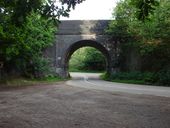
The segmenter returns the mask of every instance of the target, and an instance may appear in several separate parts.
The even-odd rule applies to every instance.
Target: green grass
[[[32,81],[43,82],[47,82],[48,83],[52,82],[56,82],[65,80],[67,80],[60,77],[57,77],[53,76],[51,77],[47,77],[39,79],[32,79]]]
[[[118,72],[120,73],[110,75],[106,73],[104,73],[99,77],[102,79],[108,81],[121,83],[136,84],[141,84],[150,85],[152,84],[152,80],[153,74],[149,73],[132,72],[131,72]]]
[[[146,84],[145,81],[141,80],[124,80],[114,79],[116,80],[111,80],[111,82],[125,83],[132,84]]]
[[[68,79],[64,79],[59,77],[48,77],[40,79],[35,79],[19,78],[12,78],[4,80],[1,80],[0,83],[0,87],[22,87],[27,86],[38,85],[42,85],[55,84],[56,82],[63,81],[67,80]]]

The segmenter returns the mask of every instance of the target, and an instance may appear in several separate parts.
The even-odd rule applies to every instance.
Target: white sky
[[[61,20],[89,20],[106,19],[111,19],[112,17],[113,8],[116,6],[116,2],[119,0],[86,0],[82,3],[77,5],[76,6],[74,10],[71,10],[69,18],[63,17],[61,17]]]

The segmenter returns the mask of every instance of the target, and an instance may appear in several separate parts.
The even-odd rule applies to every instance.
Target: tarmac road
[[[70,73],[73,79],[67,82],[67,84],[72,86],[85,88],[90,89],[102,90],[112,92],[120,92],[134,94],[143,94],[148,95],[159,96],[170,97],[170,87],[153,86],[143,85],[127,84],[112,82],[104,81],[99,79],[100,74],[98,73]]]
[[[97,74],[89,77],[90,73],[87,80],[87,77],[83,78],[79,75],[80,77],[72,81],[66,82],[61,82],[50,85],[40,85],[15,88],[0,88],[0,128],[170,128],[170,98],[166,97],[141,94],[132,94],[128,92],[124,92],[120,90],[115,91],[111,90],[93,89],[96,84]],[[76,83],[76,81],[80,81],[74,86],[66,85],[70,82]],[[87,88],[81,86],[88,86],[93,86],[93,88],[85,87]],[[89,83],[89,85],[86,83],[92,82],[93,84]],[[81,87],[76,87],[79,85]],[[99,83],[101,82],[97,80]]]

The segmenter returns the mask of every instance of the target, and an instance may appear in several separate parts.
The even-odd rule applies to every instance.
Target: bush
[[[9,21],[3,22],[5,23],[0,23],[0,37],[2,37],[3,47],[0,47],[1,54],[4,56],[4,67],[6,72],[10,75],[10,72],[14,71],[15,69],[14,75],[19,72],[22,75],[32,77],[41,77],[45,74],[48,69],[49,62],[43,58],[43,50],[52,45],[53,44],[53,40],[55,37],[56,27],[53,22],[40,16],[38,13],[32,12],[31,14],[26,17],[26,21],[20,26],[19,27],[13,24],[12,25]]]
[[[49,75],[53,74],[53,70],[50,66],[50,61],[48,59],[41,57],[33,57],[31,62],[30,65],[27,66],[27,69],[25,73],[23,73],[27,76],[25,77],[36,78],[42,78]]]
[[[162,69],[159,73],[158,71],[157,76],[158,82],[157,80],[158,84],[168,86],[170,86],[170,68],[167,69],[166,67],[165,69]]]
[[[92,47],[83,47],[85,48],[81,48],[76,51],[72,56],[69,63],[69,67],[70,71],[96,71],[94,72],[99,71],[103,71],[105,68],[105,56],[98,50]]]
[[[141,73],[143,72],[119,72],[119,73],[108,75],[110,74],[106,73],[100,77],[103,78],[101,79],[112,81],[116,80],[120,80],[120,82],[123,81],[127,81],[127,82],[128,84],[129,82],[128,81],[131,81],[130,83],[136,83],[150,84],[155,82],[155,74],[153,73],[147,72]]]

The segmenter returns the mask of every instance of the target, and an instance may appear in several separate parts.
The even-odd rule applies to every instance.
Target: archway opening
[[[71,56],[70,60],[69,61],[69,72],[81,72],[100,73],[104,72],[106,69],[106,59],[104,55],[97,49],[93,47],[91,47],[87,46],[89,47],[84,47],[80,48],[74,52]]]
[[[82,51],[84,52],[89,51],[92,56],[93,59],[93,56],[96,60],[96,62],[89,61],[87,62],[86,60],[87,64],[86,67],[85,65],[83,68],[87,71],[94,71],[93,69],[94,67],[95,66],[96,66],[96,72],[97,70],[100,71],[104,71],[109,72],[110,68],[110,62],[111,58],[110,57],[109,52],[102,44],[92,40],[83,40],[76,42],[71,45],[68,49],[65,56],[65,70],[68,77],[69,75],[69,69],[71,72],[71,70],[73,71],[74,69],[71,69],[69,64],[70,64],[72,60],[71,60],[73,56],[77,56],[74,54],[77,54],[82,55]],[[97,54],[101,57],[100,59],[102,60],[98,60],[98,62],[97,63],[97,58],[94,57],[98,57],[94,55]],[[88,60],[88,54],[90,53],[85,53],[86,55],[87,56],[83,58],[86,58]],[[98,63],[99,61],[103,63]],[[88,65],[90,65],[89,68],[87,65]],[[85,59],[82,60],[85,61]],[[102,66],[101,67],[101,68],[98,67]],[[93,66],[91,65],[94,65],[94,66]],[[89,50],[86,50],[87,49]]]

